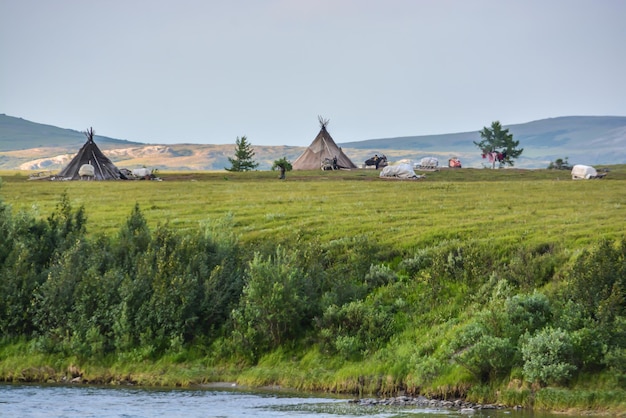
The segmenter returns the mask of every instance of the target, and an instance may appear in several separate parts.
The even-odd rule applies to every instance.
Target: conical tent
[[[95,143],[93,138],[95,133],[92,127],[84,133],[87,137],[87,141],[81,148],[77,154],[63,170],[57,176],[64,179],[75,180],[80,179],[79,169],[84,165],[89,164],[94,167],[94,180],[116,180],[124,178],[119,169],[113,164],[109,158],[104,155]]]
[[[328,121],[319,117],[321,128],[317,136],[303,154],[298,157],[292,165],[293,170],[309,170],[320,169],[326,159],[333,160],[336,156],[337,162],[337,167],[347,169],[357,168],[355,164],[346,156],[340,147],[339,148],[328,132],[326,128]]]

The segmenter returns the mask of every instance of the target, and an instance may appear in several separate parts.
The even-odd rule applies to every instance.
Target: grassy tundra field
[[[573,181],[568,171],[507,169],[442,169],[417,180],[380,179],[376,170],[289,172],[283,182],[275,172],[160,172],[161,181],[73,182],[30,180],[26,172],[0,172],[2,202],[11,208],[12,218],[3,211],[0,280],[0,380],[58,382],[81,378],[82,382],[182,386],[228,380],[251,386],[277,385],[303,390],[384,396],[406,393],[553,410],[592,410],[623,414],[626,409],[626,263],[626,166],[610,166],[604,179]],[[63,211],[63,196],[73,209],[84,207],[86,232],[80,219]]]
[[[572,181],[567,171],[549,170],[533,170],[443,169],[437,172],[426,172],[423,180],[382,180],[374,169],[331,172],[290,172],[285,181],[278,181],[275,172],[228,173],[224,172],[160,172],[162,181],[77,182],[29,181],[27,172],[0,172],[2,199],[15,210],[33,211],[44,218],[53,211],[62,193],[66,192],[74,208],[83,205],[86,211],[88,231],[108,234],[117,231],[137,203],[151,227],[166,223],[174,229],[193,229],[208,220],[232,216],[236,230],[244,242],[258,242],[269,236],[281,236],[285,239],[315,237],[325,240],[364,234],[381,243],[399,248],[429,246],[446,239],[475,239],[506,243],[557,241],[575,247],[601,237],[621,237],[625,232],[626,186],[626,166],[613,166],[604,180]]]

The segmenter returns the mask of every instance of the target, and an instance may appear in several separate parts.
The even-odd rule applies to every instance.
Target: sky
[[[319,131],[318,115],[329,120],[328,130],[337,143],[383,138],[477,131],[497,120],[506,125],[560,116],[603,115],[626,116],[626,0],[0,0],[0,113],[50,125],[83,131],[92,126],[98,135],[141,142],[162,144],[175,143],[231,144],[244,135],[252,145],[308,146]]]

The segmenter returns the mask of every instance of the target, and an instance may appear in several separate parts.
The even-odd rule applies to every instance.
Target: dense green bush
[[[367,300],[363,301],[359,300],[348,303],[341,306],[334,305],[328,306],[318,324],[322,348],[329,353],[337,353],[347,359],[359,359],[381,347],[393,334],[394,328],[394,307]]]
[[[602,240],[596,245],[583,251],[575,260],[572,266],[564,273],[567,286],[564,290],[564,296],[576,302],[580,310],[589,315],[594,319],[606,323],[612,321],[616,316],[623,315],[626,310],[625,298],[626,282],[626,241],[616,243],[606,240]]]
[[[124,350],[139,345],[153,345],[157,352],[217,335],[233,308],[238,302],[243,284],[240,253],[235,238],[219,230],[228,223],[211,224],[195,233],[182,235],[176,234],[165,225],[157,228],[149,239],[145,234],[139,213],[134,212],[126,230],[120,236],[129,235],[135,237],[138,245],[143,251],[120,252],[121,267],[130,261],[134,266],[129,271],[124,269],[124,279],[119,287],[121,301],[118,318],[115,324],[117,347]],[[139,225],[139,230],[132,226]]]
[[[0,328],[5,336],[29,335],[38,337],[38,347],[51,351],[62,351],[86,357],[103,354],[116,350],[127,351],[143,345],[158,353],[180,344],[189,344],[197,338],[203,339],[222,327],[239,298],[243,284],[241,277],[241,261],[236,241],[226,233],[216,232],[224,225],[210,226],[191,235],[178,235],[165,225],[160,226],[151,234],[137,205],[114,241],[99,235],[90,237],[86,235],[83,209],[73,210],[63,194],[55,212],[44,221],[37,221],[23,214],[14,219],[4,210],[2,224],[7,230],[0,243],[5,259],[0,268],[0,287],[3,291],[0,300]]]
[[[502,292],[505,281],[500,281],[494,292],[491,305],[474,315],[473,321],[469,322],[457,335],[451,342],[451,347],[455,353],[453,357],[455,361],[471,372],[481,383],[506,376],[515,366],[522,366],[519,342],[522,337],[530,336],[548,324],[551,318],[551,309],[549,300],[545,295],[535,292],[529,295],[519,294],[507,297],[508,291]]]
[[[371,265],[368,273],[364,276],[364,281],[368,288],[368,289],[373,290],[391,283],[395,283],[398,279],[398,275],[387,266],[383,265]]]
[[[93,282],[94,276],[87,277],[88,263],[89,254],[93,253],[91,246],[85,241],[77,241],[73,247],[60,254],[51,266],[47,279],[41,285],[34,294],[35,310],[33,320],[40,338],[50,339],[60,350],[63,343],[69,344],[69,340],[83,321],[78,317],[83,313],[76,309],[77,305],[84,306],[83,301],[91,296],[86,290]],[[86,320],[88,323],[91,318],[87,316]]]
[[[570,335],[568,332],[558,328],[547,327],[526,340],[522,345],[521,349],[524,362],[523,371],[525,378],[532,382],[537,382],[541,384],[562,384],[567,382],[572,376],[577,367],[572,363],[573,351],[573,346]]]
[[[557,244],[547,243],[528,248],[526,247],[520,247],[515,251],[506,265],[506,268],[502,269],[502,275],[516,287],[525,292],[529,292],[542,286],[552,280],[560,265],[564,264],[565,258]]]
[[[624,240],[616,242],[602,240],[595,245],[581,252],[565,270],[562,275],[565,284],[558,295],[560,302],[556,323],[571,334],[574,353],[575,364],[583,371],[598,371],[608,366],[617,372],[619,378],[624,373],[615,368],[615,361],[626,348],[626,244]]]
[[[257,359],[260,354],[277,347],[300,334],[305,317],[306,308],[310,302],[305,290],[308,279],[305,274],[298,266],[297,259],[298,255],[297,251],[289,252],[279,245],[274,255],[265,257],[257,253],[249,264],[247,277],[239,307],[233,311],[233,322],[234,326],[233,337],[238,344],[242,353],[253,360]]]
[[[516,347],[509,338],[505,337],[502,329],[506,320],[504,314],[496,310],[485,310],[478,315],[476,321],[468,324],[465,328],[461,330],[451,344],[454,353],[453,357],[454,361],[462,366],[472,373],[478,381],[483,382],[505,375],[514,366]]]
[[[86,219],[83,207],[75,211],[72,210],[68,196],[64,193],[61,197],[55,212],[44,221],[38,220],[23,212],[14,217],[3,203],[0,208],[2,235],[0,237],[0,254],[3,258],[0,268],[0,328],[5,336],[33,335],[37,332],[36,319],[38,315],[35,301],[40,286],[46,281],[48,272],[55,260],[65,256],[65,251],[69,251],[86,235],[85,225]]]
[[[331,354],[339,354],[343,359],[358,360],[374,353],[385,346],[391,338],[404,330],[406,326],[411,326],[411,318],[413,307],[407,299],[409,285],[401,281],[396,281],[396,276],[386,267],[373,265],[367,277],[371,280],[372,276],[385,283],[374,290],[363,299],[354,301],[341,305],[329,305],[315,323],[322,351]]]
[[[340,305],[364,298],[369,290],[363,279],[370,271],[370,267],[380,259],[380,248],[366,236],[355,236],[330,241],[319,244],[314,258],[319,264],[321,273],[318,277],[321,281],[320,288],[323,293],[322,308],[332,305]]]
[[[532,334],[541,329],[551,322],[552,316],[552,308],[548,297],[541,293],[535,291],[531,294],[518,294],[506,300],[504,306],[506,317],[505,333],[515,345],[522,335],[527,334]]]

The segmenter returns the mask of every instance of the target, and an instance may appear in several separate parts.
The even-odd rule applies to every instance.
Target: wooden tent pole
[[[101,176],[103,180],[105,179],[104,174],[100,165],[97,159],[93,150],[92,151],[92,155],[94,158],[94,160],[96,163],[100,172]]]

